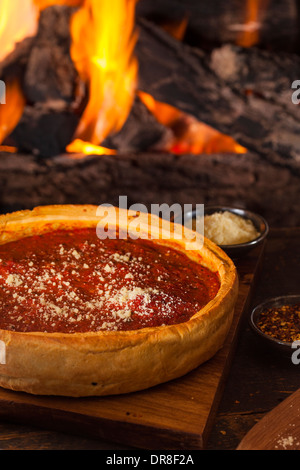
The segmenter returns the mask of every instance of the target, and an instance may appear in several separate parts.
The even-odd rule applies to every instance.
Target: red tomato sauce
[[[68,231],[62,230],[26,238],[0,246],[0,329],[24,332],[36,331],[73,333],[106,330],[135,330],[148,327],[181,323],[188,320],[217,294],[220,286],[218,274],[211,271],[195,262],[183,253],[155,243],[150,240],[110,239],[100,240],[96,234],[96,230],[87,228]]]

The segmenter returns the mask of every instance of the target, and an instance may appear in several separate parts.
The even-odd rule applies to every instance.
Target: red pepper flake
[[[280,307],[267,309],[260,314],[257,325],[260,330],[267,335],[279,340],[290,343],[300,339],[300,303],[292,305],[284,305]]]

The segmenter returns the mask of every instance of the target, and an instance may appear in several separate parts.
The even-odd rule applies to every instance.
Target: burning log
[[[209,53],[182,44],[171,37],[159,28],[148,22],[139,20],[140,38],[137,50],[140,67],[140,89],[148,92],[156,99],[173,105],[223,133],[232,136],[239,144],[269,160],[285,166],[287,158],[295,171],[299,171],[299,164],[295,158],[300,153],[300,145],[297,137],[300,131],[300,124],[296,114],[298,109],[292,102],[291,83],[300,76],[300,58],[295,54],[286,54],[263,51],[255,48],[249,49],[226,45]],[[155,71],[151,76],[151,70]]]
[[[136,50],[139,65],[139,89],[151,94],[155,99],[169,104],[193,116],[202,122],[233,138],[242,146],[280,164],[287,158],[292,158],[300,152],[299,144],[294,136],[300,132],[300,126],[297,117],[297,108],[291,101],[291,83],[300,77],[300,58],[294,54],[290,55],[260,50],[255,48],[243,48],[231,45],[225,45],[208,52],[185,45],[146,20],[138,20],[139,35]],[[26,102],[22,118],[10,137],[10,142],[22,151],[35,153],[47,157],[63,153],[75,132],[87,102],[87,92],[80,88],[78,75],[70,55],[70,18],[74,8],[65,6],[52,6],[41,12],[38,33],[34,38],[23,41],[1,65],[0,76],[5,80],[17,67]],[[168,135],[168,129],[156,122],[136,98],[127,122],[121,131],[110,136],[107,143],[121,152],[152,149]],[[147,126],[152,129],[147,133]]]
[[[300,60],[298,56],[227,45],[218,48],[209,53],[188,46],[173,38],[158,27],[144,20],[138,20],[139,37],[136,49],[139,65],[139,89],[151,94],[155,99],[172,105],[223,133],[233,137],[239,144],[267,158],[271,158],[281,164],[285,158],[291,158],[299,152],[299,144],[294,136],[299,133],[300,127],[297,117],[297,108],[291,101],[291,83],[300,77]],[[21,120],[9,140],[21,150],[47,156],[63,153],[77,126],[86,102],[86,95],[78,85],[78,76],[69,54],[70,41],[69,22],[72,7],[54,6],[42,11],[39,32],[35,38],[23,41],[1,65],[0,76],[4,79],[18,67],[19,75],[23,77],[22,86],[27,103]],[[123,152],[141,150],[152,148],[168,134],[168,130],[155,122],[136,98],[127,122],[122,130],[108,139],[108,144]],[[148,135],[147,126],[152,129]],[[40,79],[33,82],[36,75]],[[143,135],[145,143],[140,140]]]
[[[15,48],[0,64],[0,75],[4,81],[8,81],[13,76],[19,78],[22,83],[23,91],[29,103],[44,102],[51,100],[59,100],[68,102],[72,102],[74,99],[77,76],[76,71],[70,56],[70,29],[69,27],[70,19],[73,9],[69,7],[61,6],[54,6],[41,12],[38,23],[37,34],[32,37],[28,37],[17,43]]]
[[[136,49],[139,66],[138,90],[150,95],[157,101],[168,104],[231,137],[250,151],[241,155],[229,152],[208,155],[199,150],[198,155],[179,155],[150,151],[169,136],[169,127],[159,122],[140,99],[140,94],[134,99],[131,111],[125,124],[119,132],[108,136],[104,144],[118,149],[121,154],[110,156],[72,156],[62,155],[72,138],[88,99],[88,90],[79,86],[81,82],[70,56],[70,8],[54,6],[44,11],[41,17],[42,24],[36,37],[23,41],[1,65],[0,76],[6,80],[16,70],[26,101],[22,118],[10,137],[10,142],[18,147],[20,153],[15,155],[2,154],[0,159],[1,211],[28,208],[42,204],[73,203],[98,204],[106,202],[118,205],[118,195],[127,195],[129,204],[140,202],[148,206],[152,203],[204,203],[244,205],[265,215],[272,225],[299,225],[297,200],[300,172],[298,155],[300,145],[297,138],[300,128],[297,116],[297,108],[291,101],[291,82],[300,77],[300,58],[296,56],[240,47],[226,44],[210,52],[193,48],[175,39],[155,25],[144,20],[138,20],[139,36]],[[34,83],[35,73],[41,81]],[[265,198],[268,191],[272,194],[272,198]],[[28,152],[23,156],[21,149]]]
[[[153,115],[142,102],[138,96],[137,96],[134,101],[131,111],[122,129],[117,133],[110,136],[101,143],[105,147],[116,149],[120,153],[145,152],[156,148],[156,146],[163,145],[171,139],[170,131],[163,125],[158,122]]]
[[[12,144],[23,151],[49,156],[61,153],[72,137],[78,123],[80,114],[76,108],[77,74],[69,53],[70,41],[69,22],[72,9],[64,6],[54,6],[42,12],[40,16],[38,32],[34,37],[25,39],[18,44],[13,52],[0,65],[0,76],[9,85],[13,77],[17,78],[25,100],[22,116],[14,130],[10,135],[6,143]]]
[[[66,147],[72,140],[88,100],[88,93],[78,75],[70,54],[71,37],[70,32],[70,19],[75,8],[56,5],[43,10],[40,15],[38,31],[35,37],[23,40],[7,58],[0,65],[0,77],[9,82],[11,77],[17,76],[20,81],[20,87],[25,98],[25,104],[21,119],[4,144],[9,144],[18,148],[20,152],[32,153],[44,157],[51,157],[65,152]],[[169,130],[161,126],[140,100],[136,96],[129,117],[120,131],[111,135],[105,140],[104,144],[119,151],[141,151],[149,149],[158,142],[166,140]]]
[[[22,87],[29,103],[45,103],[48,101],[55,101],[64,102],[66,105],[74,102],[76,95],[76,86],[78,82],[78,76],[72,60],[70,56],[70,19],[73,9],[65,6],[54,6],[42,11],[40,15],[38,31],[33,41],[31,50],[27,62],[25,75],[23,81],[24,87]]]
[[[0,63],[0,75],[4,80],[8,81],[12,77],[22,77],[25,72],[28,60],[29,55],[32,48],[33,42],[33,37],[29,37],[18,43],[14,50],[3,59]]]

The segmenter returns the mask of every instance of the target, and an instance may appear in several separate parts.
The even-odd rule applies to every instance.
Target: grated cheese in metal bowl
[[[249,242],[257,238],[260,234],[256,229],[251,220],[244,218],[229,211],[222,212],[217,212],[210,215],[204,215],[204,235],[218,245],[235,245]]]

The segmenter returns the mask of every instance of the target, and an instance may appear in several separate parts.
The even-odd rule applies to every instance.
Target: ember
[[[172,136],[166,146],[160,150],[168,151],[175,154],[199,154],[204,153],[208,154],[217,153],[246,153],[247,149],[239,144],[229,136],[223,134],[205,124],[200,122],[192,116],[187,114],[172,106],[155,100],[152,96],[144,92],[139,91],[138,95],[142,101],[160,123],[168,127],[172,132]]]

